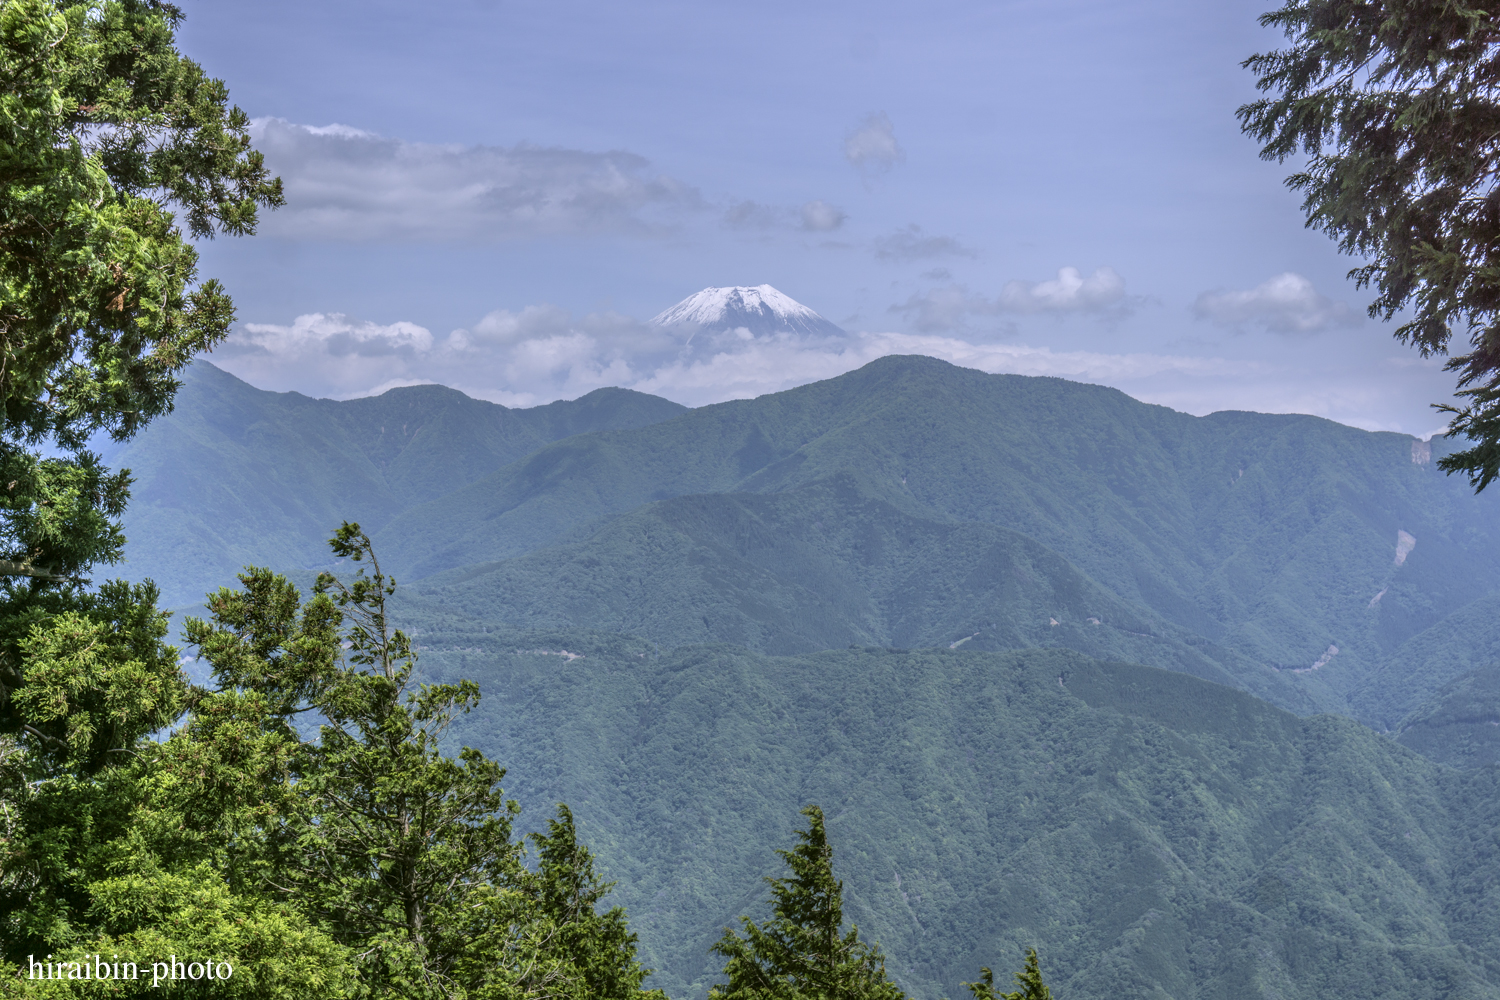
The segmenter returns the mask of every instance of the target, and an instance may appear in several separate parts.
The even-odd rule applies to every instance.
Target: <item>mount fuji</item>
[[[766,283],[759,286],[709,287],[687,298],[656,316],[651,325],[666,328],[692,328],[696,331],[713,332],[747,331],[753,337],[789,333],[798,335],[843,336],[845,332],[835,324]]]

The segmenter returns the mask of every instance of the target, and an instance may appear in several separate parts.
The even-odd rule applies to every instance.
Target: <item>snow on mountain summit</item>
[[[691,326],[700,330],[721,331],[744,329],[756,336],[786,332],[799,334],[842,335],[844,331],[812,310],[767,284],[756,286],[711,287],[694,294],[656,316],[651,324],[663,327]]]

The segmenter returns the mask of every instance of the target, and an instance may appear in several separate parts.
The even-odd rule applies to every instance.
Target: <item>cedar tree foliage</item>
[[[833,877],[831,848],[827,841],[823,814],[815,804],[801,810],[809,821],[809,829],[796,831],[800,842],[791,850],[777,850],[791,872],[787,878],[766,878],[772,890],[773,918],[759,925],[742,916],[743,938],[729,928],[711,950],[726,959],[724,974],[729,981],[711,988],[710,1000],[904,1000],[903,992],[887,978],[880,949],[860,941],[856,926],[842,932],[842,882]]]
[[[980,982],[964,984],[977,1000],[1052,1000],[1052,995],[1042,979],[1036,949],[1030,948],[1027,953],[1023,970],[1014,977],[1019,989],[1008,993],[996,993],[993,971],[988,967],[982,967]]]
[[[1243,130],[1262,143],[1261,157],[1278,161],[1303,154],[1306,164],[1287,179],[1288,187],[1303,194],[1307,224],[1335,238],[1341,251],[1369,261],[1349,273],[1362,286],[1378,292],[1368,314],[1387,320],[1406,312],[1394,335],[1426,356],[1447,353],[1455,331],[1467,339],[1467,349],[1448,360],[1448,369],[1456,372],[1462,406],[1439,406],[1453,415],[1449,430],[1476,443],[1439,461],[1444,470],[1465,472],[1480,491],[1500,473],[1500,159],[1500,16],[1464,0],[1294,0],[1259,19],[1284,31],[1291,46],[1245,60],[1268,96],[1238,109]]]
[[[151,584],[87,586],[91,566],[118,561],[124,540],[118,522],[128,496],[129,473],[107,469],[85,446],[94,433],[123,441],[170,407],[180,369],[227,334],[233,305],[217,282],[197,280],[197,255],[174,214],[194,237],[253,233],[259,208],[281,204],[281,189],[249,145],[247,116],[228,105],[227,90],[173,47],[180,11],[156,0],[0,0],[0,959],[30,946],[67,943],[83,932],[90,898],[84,857],[128,822],[137,757],[148,736],[180,716],[187,692]]]
[[[281,189],[249,144],[247,115],[228,104],[227,89],[173,48],[180,11],[156,0],[0,0],[0,732],[56,759],[84,737],[76,724],[65,734],[55,725],[79,699],[110,704],[108,731],[119,749],[173,717],[171,697],[161,692],[139,711],[111,687],[110,664],[135,663],[134,671],[169,670],[148,688],[176,683],[173,659],[145,652],[136,641],[95,634],[66,612],[108,622],[126,597],[146,608],[155,604],[153,587],[93,595],[83,589],[90,566],[118,561],[124,540],[118,521],[128,497],[129,473],[108,471],[84,445],[97,432],[122,442],[171,406],[179,370],[226,335],[234,314],[231,301],[216,281],[197,282],[197,253],[178,225],[177,208],[191,237],[253,233],[259,207],[281,204]],[[30,701],[15,695],[30,682],[26,641],[71,664]],[[49,640],[35,634],[56,627],[68,634]]]

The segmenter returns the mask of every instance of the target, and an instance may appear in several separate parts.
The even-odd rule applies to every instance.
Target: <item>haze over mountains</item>
[[[329,565],[324,539],[341,519],[359,520],[395,577],[429,671],[481,680],[488,697],[459,735],[511,765],[512,789],[533,810],[566,799],[615,878],[661,984],[675,996],[700,995],[712,980],[703,950],[724,924],[753,904],[803,801],[823,803],[859,921],[884,942],[905,988],[924,998],[959,994],[958,981],[1031,941],[1053,956],[1069,995],[1260,996],[1500,996],[1496,893],[1493,767],[1500,744],[1500,512],[1433,467],[1446,443],[1361,431],[1312,417],[1226,412],[1199,418],[1138,402],[1115,390],[1046,378],[988,375],[924,357],[886,357],[850,374],[777,394],[693,409],[618,388],[525,411],[478,402],[436,385],[343,402],[259,391],[200,361],[170,414],[110,459],[136,471],[124,575],[157,579],[169,605],[192,605],[248,562],[300,573]],[[695,337],[820,336],[822,318],[766,289],[709,289],[657,320],[695,325]]]
[[[247,563],[299,569],[324,564],[329,526],[350,519],[375,529],[414,506],[443,495],[536,450],[550,441],[597,429],[636,427],[684,412],[686,408],[656,397],[619,389],[601,389],[577,400],[524,410],[507,409],[436,385],[396,389],[379,396],[340,402],[258,390],[200,360],[188,371],[173,414],[154,423],[149,433],[106,456],[114,464],[130,468],[136,477],[128,519],[127,576],[157,580],[169,605],[197,603],[209,591],[226,584]]]

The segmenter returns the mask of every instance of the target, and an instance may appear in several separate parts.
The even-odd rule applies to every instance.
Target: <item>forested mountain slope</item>
[[[429,385],[343,403],[257,391],[206,365],[196,366],[175,412],[114,458],[140,479],[127,521],[127,576],[157,578],[170,604],[191,604],[249,562],[290,569],[326,563],[322,539],[343,518],[373,529],[386,565],[437,600],[496,624],[620,629],[666,645],[718,640],[778,654],[867,643],[900,647],[967,643],[981,649],[1054,644],[1214,677],[1299,712],[1337,711],[1391,730],[1453,678],[1492,661],[1497,644],[1482,608],[1500,588],[1500,498],[1473,493],[1432,466],[1444,443],[1360,431],[1315,418],[1230,412],[1200,418],[1140,403],[1114,390],[1053,379],[987,375],[923,357],[887,357],[848,375],[777,394],[689,411],[663,400],[615,389],[531,410],[510,410]]]
[[[195,603],[207,592],[232,581],[235,573],[250,562],[289,570],[327,562],[326,538],[342,519],[355,520],[375,530],[409,507],[448,493],[563,437],[600,429],[637,427],[682,413],[685,407],[653,396],[620,389],[600,389],[577,400],[528,409],[509,409],[434,384],[394,389],[379,396],[341,402],[259,390],[201,360],[188,369],[173,410],[127,446],[104,449],[111,465],[130,468],[137,479],[125,520],[128,562],[119,567],[129,579],[155,578],[168,605]]]
[[[1396,733],[1400,742],[1437,761],[1458,767],[1493,767],[1500,764],[1500,663],[1492,662],[1485,666],[1459,675],[1447,683],[1398,723]]]
[[[707,494],[766,495],[835,488],[858,494],[857,507],[916,524],[1002,528],[1044,545],[1130,610],[1123,619],[1163,621],[1184,632],[1246,688],[1297,711],[1350,711],[1350,695],[1362,689],[1361,717],[1402,717],[1417,701],[1367,683],[1402,643],[1500,586],[1500,503],[1433,469],[1433,446],[1402,435],[1368,433],[1315,418],[1230,412],[1199,418],[1140,403],[1114,390],[1051,379],[988,375],[925,358],[885,358],[847,376],[754,400],[704,407],[647,428],[582,435],[553,445],[392,521],[378,540],[399,570],[414,578],[563,545],[563,549],[482,579],[471,568],[465,585],[442,590],[474,615],[533,621],[524,594],[557,590],[555,568],[588,566],[616,605],[630,588],[601,582],[622,574],[673,580],[661,605],[599,616],[586,591],[553,601],[551,609],[594,607],[568,619],[574,624],[604,627],[635,619],[656,642],[714,638],[778,651],[839,644],[863,634],[882,642],[954,642],[1023,612],[1020,606],[995,605],[998,577],[967,559],[945,559],[932,531],[873,527],[837,514],[801,518],[799,501],[710,524],[707,500],[653,509],[642,505]],[[752,556],[757,538],[808,539],[818,524],[835,548],[847,615],[837,621],[809,605],[822,630],[741,601],[733,614],[701,613],[690,627],[683,609],[721,601],[715,592],[769,592],[745,566],[715,558],[707,577],[694,568],[711,552],[733,552],[778,580],[774,590],[823,588],[806,559]],[[973,594],[909,627],[891,618],[890,600],[924,591]],[[698,556],[683,559],[644,529],[681,518],[703,525],[690,530]],[[926,561],[933,586],[916,588],[911,575],[884,590],[849,568],[883,562],[875,575]],[[1060,603],[1038,620],[1070,624]],[[867,605],[888,606],[872,621]],[[1033,604],[1040,594],[1011,594]]]
[[[543,549],[514,559],[439,574],[419,589],[430,601],[478,619],[536,627],[582,626],[642,636],[664,646],[719,641],[783,655],[857,643],[894,647],[965,647],[977,650],[1062,645],[1094,655],[1158,664],[1232,685],[1235,677],[1218,660],[1235,658],[1150,610],[1112,595],[1056,553],[1023,535],[990,525],[946,519],[899,495],[886,499],[849,471],[778,493],[695,494],[652,503],[610,520],[585,541]]]
[[[428,618],[428,669],[478,679],[486,699],[454,736],[510,763],[510,792],[540,815],[553,801],[569,801],[613,878],[659,984],[674,996],[701,996],[717,970],[706,947],[742,911],[755,914],[801,804],[818,802],[827,814],[849,917],[882,943],[898,981],[917,998],[959,997],[981,964],[1010,967],[1028,944],[1039,947],[1055,994],[1081,1000],[1126,996],[1192,998],[1500,998],[1500,771],[1446,769],[1353,722],[1330,717],[1298,718],[1229,688],[1150,668],[1101,663],[1069,651],[991,652],[852,649],[773,659],[729,647],[688,647],[659,655],[646,643],[599,634],[489,634]]]
[[[1359,431],[1310,417],[1231,413],[1193,418],[1092,385],[972,372],[926,358],[887,358],[840,378],[757,399],[692,410],[618,389],[523,412],[476,402],[436,386],[343,403],[256,391],[205,366],[196,370],[174,414],[117,457],[141,478],[127,526],[131,575],[156,575],[183,604],[230,580],[241,561],[291,570],[328,563],[322,539],[343,518],[377,529],[381,560],[402,579],[396,619],[415,635],[429,677],[477,679],[486,697],[452,736],[507,763],[511,790],[538,823],[558,800],[572,805],[671,996],[701,996],[717,970],[705,949],[737,914],[756,910],[803,803],[824,806],[851,916],[884,946],[901,984],[918,998],[956,997],[981,966],[1014,967],[1023,946],[1039,946],[1058,996],[1500,998],[1500,771],[1496,767],[1500,502],[1432,468],[1445,444]]]

